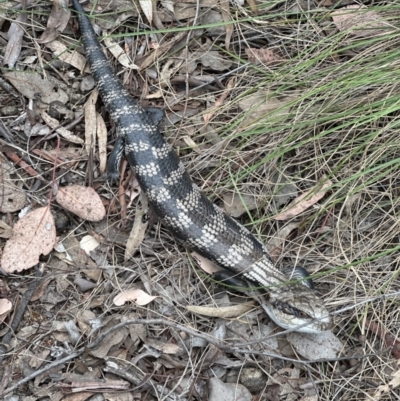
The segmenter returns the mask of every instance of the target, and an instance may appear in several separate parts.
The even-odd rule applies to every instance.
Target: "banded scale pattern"
[[[300,323],[309,323],[307,327],[298,331],[318,331],[330,329],[330,318],[321,301],[306,287],[298,283],[283,285],[287,279],[274,265],[264,245],[250,233],[247,229],[231,218],[204,196],[193,182],[176,154],[160,133],[152,113],[145,110],[129,95],[113,72],[102,50],[91,24],[77,0],[71,0],[78,14],[80,29],[89,64],[101,96],[117,128],[117,140],[109,161],[108,174],[111,180],[118,178],[120,159],[124,154],[136,175],[142,189],[147,195],[151,205],[165,227],[180,241],[200,254],[232,273],[248,280],[256,285],[268,287],[272,318],[283,327],[290,327]],[[290,321],[287,325],[284,320],[286,315]]]

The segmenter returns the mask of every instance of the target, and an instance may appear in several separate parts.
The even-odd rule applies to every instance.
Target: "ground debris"
[[[8,1],[0,7],[0,39],[3,50],[0,98],[0,132],[3,158],[0,188],[2,275],[0,282],[0,394],[12,397],[86,400],[94,395],[109,399],[150,400],[254,399],[304,401],[343,399],[397,399],[399,391],[398,376],[399,269],[400,147],[398,138],[399,102],[399,3],[377,0],[363,5],[333,1],[235,2],[207,0],[157,1],[102,0],[84,4],[111,65],[125,87],[142,106],[163,108],[166,116],[160,127],[200,189],[266,244],[277,267],[289,272],[299,264],[312,272],[315,288],[335,317],[334,333],[308,336],[282,332],[268,317],[257,300],[214,280],[215,265],[203,259],[199,262],[165,230],[147,204],[127,163],[122,163],[119,183],[108,183],[105,164],[118,132],[96,91],[82,48],[74,12],[61,0],[51,3],[40,0],[33,6]],[[34,212],[42,215],[18,234],[23,221]],[[82,193],[71,195],[66,193],[77,186]],[[57,202],[63,195],[69,199],[69,205]],[[49,237],[41,236],[49,223]]]

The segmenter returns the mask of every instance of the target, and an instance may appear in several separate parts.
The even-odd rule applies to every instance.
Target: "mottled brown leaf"
[[[24,191],[20,188],[15,185],[13,180],[11,180],[10,175],[10,165],[5,161],[0,163],[0,211],[4,213],[8,213],[17,211],[24,207],[26,203],[26,195]],[[1,156],[0,162],[2,158]]]
[[[47,26],[41,37],[38,41],[40,43],[47,43],[52,41],[58,37],[60,32],[64,30],[67,25],[70,18],[71,11],[67,8],[65,2],[62,0],[53,0],[53,7],[50,15],[47,22]]]
[[[272,50],[267,48],[258,49],[254,48],[248,48],[244,50],[248,57],[248,61],[251,63],[255,63],[258,62],[263,63],[268,65],[275,64],[278,62],[286,61],[283,58]]]
[[[52,250],[56,240],[56,233],[54,220],[53,216],[48,207],[44,207],[35,210],[29,213],[16,223],[14,227],[12,236],[6,243],[1,259],[1,266],[6,272],[10,273],[16,271],[22,271],[31,268],[39,262],[39,257],[41,254],[46,255]]]
[[[8,71],[3,74],[4,77],[8,79],[11,83],[21,94],[29,99],[36,99],[39,97],[45,103],[50,103],[54,101],[59,101],[64,104],[69,100],[67,94],[60,88],[56,88],[51,82],[46,79],[42,78],[40,74],[30,71]]]
[[[139,305],[143,306],[148,304],[158,297],[152,296],[140,289],[128,289],[130,290],[125,290],[116,296],[115,296],[113,301],[114,305],[119,306],[120,306],[124,304],[129,301],[133,301],[138,305]]]
[[[287,220],[296,216],[303,212],[305,210],[313,205],[325,196],[327,190],[332,186],[332,182],[324,177],[321,181],[325,181],[322,185],[319,183],[313,188],[301,195],[297,198],[292,201],[288,208],[274,217],[275,220]]]
[[[1,324],[9,312],[12,308],[12,302],[7,299],[0,299],[0,322]]]
[[[19,57],[21,50],[22,46],[22,42],[24,31],[20,23],[26,22],[26,14],[20,14],[17,19],[16,22],[12,22],[8,32],[7,36],[9,40],[5,52],[3,62],[4,65],[8,65],[11,68],[13,68]]]
[[[369,37],[378,35],[387,32],[390,25],[384,22],[383,17],[373,10],[368,11],[366,6],[361,6],[354,4],[356,5],[351,5],[332,12],[332,18],[335,24],[340,31],[350,31],[354,36],[361,37]]]
[[[59,204],[67,210],[86,220],[93,221],[101,221],[105,216],[105,208],[99,196],[93,188],[75,185],[59,188],[56,199]]]
[[[221,307],[213,305],[214,306],[206,306],[190,305],[186,306],[186,309],[191,312],[199,315],[211,317],[228,318],[237,317],[242,315],[250,310],[254,309],[254,305],[253,301],[248,303],[245,303],[228,306],[223,306]]]

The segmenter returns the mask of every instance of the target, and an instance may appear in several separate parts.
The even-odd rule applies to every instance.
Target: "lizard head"
[[[313,291],[308,288],[304,285],[299,283],[294,283],[284,286],[271,287],[268,289],[269,295],[269,303],[265,307],[267,312],[272,320],[280,326],[286,329],[294,329],[298,332],[309,333],[317,333],[331,330],[333,326],[332,319],[322,301],[315,295]]]

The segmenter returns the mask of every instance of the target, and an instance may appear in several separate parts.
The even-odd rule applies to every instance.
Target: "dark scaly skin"
[[[120,160],[124,154],[135,173],[142,189],[149,198],[149,202],[164,226],[177,238],[189,247],[233,274],[248,280],[258,286],[271,286],[268,290],[271,307],[270,316],[283,327],[290,328],[307,322],[308,326],[297,331],[317,332],[331,329],[330,318],[320,299],[306,287],[298,283],[282,285],[287,279],[274,265],[264,245],[245,228],[222,211],[203,195],[193,183],[176,154],[160,133],[153,112],[147,112],[129,95],[113,72],[102,50],[92,26],[77,0],[71,0],[78,14],[80,29],[90,67],[101,96],[117,128],[117,138],[114,150],[110,158],[108,175],[113,180],[117,179]]]

